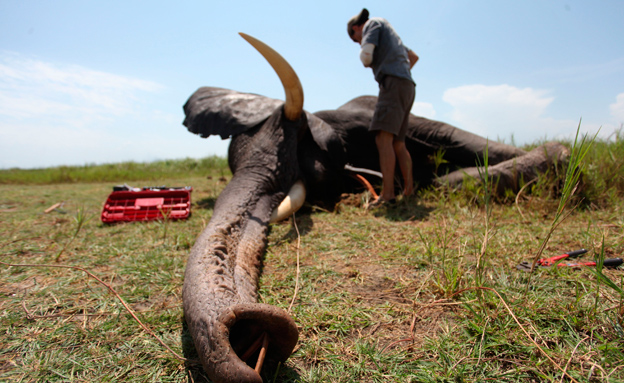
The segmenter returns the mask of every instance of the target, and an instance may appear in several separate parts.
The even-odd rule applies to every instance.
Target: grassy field
[[[288,309],[300,328],[300,338],[293,356],[264,379],[271,382],[570,382],[624,382],[624,269],[568,268],[538,269],[532,274],[515,269],[519,262],[533,259],[544,242],[544,258],[582,248],[590,250],[583,259],[624,257],[624,146],[619,138],[610,142],[595,142],[586,157],[584,183],[563,211],[561,222],[552,231],[560,200],[545,178],[506,200],[490,203],[482,187],[459,191],[427,190],[392,207],[370,212],[363,209],[367,194],[346,196],[334,213],[308,207],[293,220],[272,226],[260,287],[261,301]],[[216,198],[231,177],[223,159],[167,161],[156,164],[115,165],[0,172],[0,382],[68,381],[206,382],[182,318],[181,296],[184,268],[190,247],[210,218]],[[104,225],[98,216],[112,185],[125,183],[135,186],[192,186],[193,212],[190,220]],[[61,201],[63,206],[48,213],[43,211]]]

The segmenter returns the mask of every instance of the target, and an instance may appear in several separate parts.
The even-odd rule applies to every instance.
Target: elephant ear
[[[310,131],[315,142],[319,147],[322,150],[331,154],[341,156],[345,152],[343,140],[335,130],[333,127],[320,118],[308,112],[305,111]]]
[[[186,116],[183,123],[189,131],[205,138],[211,135],[219,135],[224,139],[241,133],[265,121],[275,110],[282,105],[283,101],[248,93],[242,93],[228,89],[209,87],[202,87],[192,94],[183,107]]]

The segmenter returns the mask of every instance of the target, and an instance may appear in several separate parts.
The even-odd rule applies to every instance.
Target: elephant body
[[[343,193],[350,193],[362,190],[362,185],[349,177],[345,165],[379,171],[379,159],[373,133],[367,131],[372,119],[377,98],[373,96],[362,96],[352,100],[335,110],[327,110],[314,113],[305,112],[309,126],[301,132],[297,145],[297,167],[306,186],[308,201],[331,209]],[[409,119],[409,127],[406,139],[406,146],[412,157],[414,181],[420,187],[443,183],[459,186],[466,175],[478,178],[476,164],[484,162],[484,156],[487,150],[488,165],[492,166],[510,160],[517,165],[528,153],[514,146],[492,141],[442,122],[412,115]],[[252,131],[253,127],[267,120],[271,112],[281,105],[281,101],[257,95],[218,88],[203,87],[197,90],[185,107],[187,115],[185,122],[189,130],[204,137],[217,133],[224,138],[231,136],[235,138],[242,132]],[[556,158],[567,151],[561,144],[550,144],[551,153],[540,159],[528,156],[523,171],[539,164],[551,165],[550,157]],[[510,173],[497,173],[495,168],[491,176],[505,188],[517,190],[523,185],[504,178],[509,176],[518,177]],[[443,153],[444,162],[437,167],[431,159],[438,153]],[[229,152],[230,162],[237,154],[236,145],[231,145]],[[245,109],[248,113],[232,112],[239,108]],[[525,177],[523,181],[528,182],[531,177]]]
[[[493,142],[445,123],[416,116],[411,114],[409,118],[409,126],[406,138],[406,146],[412,158],[414,181],[421,187],[425,187],[435,182],[438,174],[446,174],[463,168],[474,167],[478,161],[483,161],[486,145],[489,163],[493,165],[527,154],[524,150],[497,142]],[[340,138],[346,154],[345,158],[346,162],[356,167],[379,171],[378,153],[373,134],[368,129],[373,116],[377,98],[373,96],[361,96],[334,110],[315,112],[314,116],[319,118],[334,129]],[[439,151],[443,151],[446,162],[437,169],[431,158]],[[351,183],[351,187],[342,192],[354,192],[353,187],[357,184]],[[312,200],[313,204],[321,202]]]

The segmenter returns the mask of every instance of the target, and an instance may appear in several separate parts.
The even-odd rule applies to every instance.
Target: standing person
[[[405,145],[405,139],[410,111],[415,98],[415,83],[411,75],[411,69],[419,58],[412,50],[404,46],[399,36],[387,20],[375,17],[369,19],[368,9],[363,9],[360,13],[350,19],[347,25],[347,31],[352,40],[361,46],[360,58],[365,67],[371,67],[379,87],[379,94],[372,122],[369,130],[375,132],[381,170],[383,177],[383,188],[379,198],[370,204],[368,208],[380,206],[385,203],[393,203],[395,199],[394,183],[395,165],[397,159],[404,181],[404,196],[412,195],[414,189],[411,157]]]

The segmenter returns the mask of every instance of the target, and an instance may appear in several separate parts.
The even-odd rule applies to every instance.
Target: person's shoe
[[[376,209],[385,205],[388,206],[394,206],[396,203],[396,198],[393,198],[389,200],[387,200],[380,196],[376,200],[372,202],[367,205],[366,210],[369,210]]]

